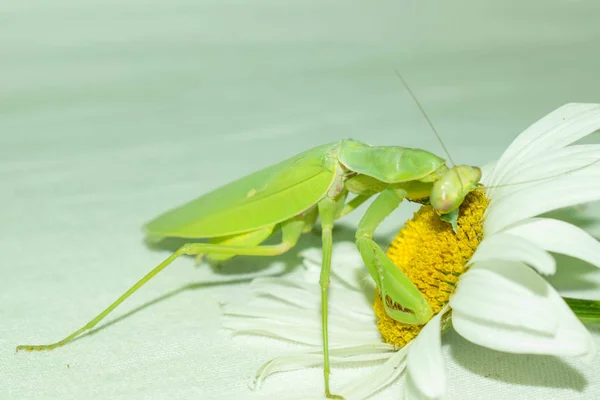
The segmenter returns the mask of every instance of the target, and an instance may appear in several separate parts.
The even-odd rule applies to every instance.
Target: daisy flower
[[[349,399],[365,399],[396,379],[406,370],[405,397],[438,399],[446,395],[447,381],[441,347],[441,335],[451,324],[457,333],[473,343],[503,352],[579,357],[588,362],[597,352],[594,340],[572,310],[588,315],[585,302],[571,302],[573,309],[541,275],[554,274],[557,262],[548,252],[566,254],[600,267],[600,243],[582,229],[563,221],[537,216],[556,209],[600,200],[600,145],[572,145],[600,128],[600,104],[567,104],[544,117],[519,135],[496,162],[483,168],[482,187],[470,193],[460,208],[457,233],[428,206],[422,206],[400,231],[386,253],[420,290],[434,311],[434,317],[424,326],[406,325],[391,319],[384,310],[383,303],[353,244],[341,242],[335,246],[333,258],[329,329],[332,365],[383,361],[373,373],[333,391]],[[303,344],[304,351],[270,360],[259,369],[252,383],[257,386],[272,373],[322,365],[319,271],[320,249],[304,251],[305,279],[268,278],[255,280],[252,285],[252,297],[249,303],[225,305],[224,326],[238,332],[261,334]],[[367,303],[364,293],[370,293],[372,304]]]

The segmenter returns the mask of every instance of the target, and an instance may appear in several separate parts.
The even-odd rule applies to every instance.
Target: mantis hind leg
[[[262,228],[250,232],[222,237],[214,238],[209,241],[212,244],[216,244],[230,246],[235,246],[252,247],[260,245],[274,233],[275,226],[270,226]],[[206,260],[214,264],[219,264],[236,256],[236,254],[226,253],[210,253],[203,256]],[[197,264],[202,259],[203,255],[201,254],[196,257]]]
[[[424,297],[411,281],[389,258],[372,238],[373,233],[379,225],[392,211],[396,209],[406,196],[406,191],[399,189],[388,188],[381,192],[367,210],[360,222],[356,234],[356,244],[366,266],[380,291],[386,313],[395,320],[409,324],[424,324],[431,318],[432,314],[431,308]],[[387,303],[388,298],[401,307],[393,307]]]
[[[298,217],[282,222],[282,242],[274,245],[256,246],[246,246],[225,245],[209,243],[193,243],[185,244],[157,266],[130,288],[109,306],[85,325],[63,339],[54,343],[43,345],[21,345],[17,346],[16,351],[25,350],[29,351],[36,350],[50,350],[66,344],[95,326],[119,305],[151,279],[178,258],[183,255],[200,255],[205,254],[234,255],[274,256],[284,253],[295,245],[304,228],[305,223],[303,217]]]

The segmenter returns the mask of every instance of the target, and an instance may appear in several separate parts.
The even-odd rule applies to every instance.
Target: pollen
[[[482,189],[478,189],[470,193],[459,208],[458,227],[456,234],[449,223],[442,221],[430,205],[422,206],[399,232],[387,251],[388,256],[418,288],[436,315],[447,304],[458,283],[460,277],[468,268],[467,264],[481,241],[483,232],[482,225],[484,212],[489,202]],[[384,341],[401,348],[418,335],[423,326],[400,323],[386,314],[380,293],[374,301],[375,314],[378,319],[377,325]],[[401,308],[401,305],[393,304],[390,298],[384,300],[393,308]]]

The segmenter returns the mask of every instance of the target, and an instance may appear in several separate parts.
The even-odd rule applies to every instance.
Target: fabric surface
[[[279,258],[239,258],[219,268],[193,267],[193,259],[179,259],[101,323],[95,332],[49,353],[14,352],[15,345],[55,342],[84,324],[171,253],[165,248],[149,248],[139,228],[152,217],[233,179],[317,145],[349,137],[375,144],[424,148],[443,156],[443,150],[393,71],[399,69],[417,95],[457,163],[481,165],[494,160],[523,128],[566,102],[600,102],[599,3],[594,1],[460,2],[376,1],[139,1],[60,0],[53,2],[8,0],[0,4],[0,256],[0,399],[282,399],[321,398],[323,372],[317,368],[270,377],[260,391],[252,392],[247,384],[263,361],[294,350],[294,345],[260,337],[234,336],[220,327],[220,302],[247,297],[247,282],[254,276],[295,273],[299,250],[320,245],[317,235],[307,235],[294,250]],[[590,366],[553,357],[503,354],[473,345],[451,332],[443,338],[452,399],[591,399],[600,397],[600,356]],[[588,265],[560,256],[557,274],[549,279],[563,294],[600,299],[600,273]],[[568,210],[557,214],[600,237],[599,206]],[[384,245],[416,207],[405,204],[378,229],[377,239]],[[347,217],[336,231],[336,240],[351,239],[361,211]],[[335,368],[332,386],[366,373],[366,369]],[[375,396],[379,399],[398,399],[400,381]],[[600,329],[591,327],[598,340]]]

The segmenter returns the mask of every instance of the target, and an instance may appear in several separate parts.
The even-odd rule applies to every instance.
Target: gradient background
[[[112,315],[127,317],[67,347],[47,353],[14,353],[15,344],[56,341],[85,323],[167,255],[167,250],[149,249],[143,242],[140,225],[161,212],[242,175],[319,144],[349,137],[373,143],[423,148],[443,155],[440,146],[393,71],[398,68],[413,88],[458,163],[483,164],[497,158],[516,135],[536,119],[567,102],[600,102],[600,3],[596,1],[416,1],[284,1],[100,0],[11,1],[0,4],[0,399],[291,399],[322,394],[321,370],[273,375],[258,393],[245,385],[261,363],[294,347],[263,338],[235,337],[220,328],[219,302],[245,298],[249,277],[284,272],[298,264],[297,250],[275,260],[240,258],[221,270],[192,267],[192,259],[179,260]],[[589,399],[600,394],[600,358],[590,367],[552,357],[507,355],[472,345],[452,332],[445,336],[451,396],[456,399]],[[552,283],[567,293],[600,299],[600,276],[591,267],[563,258]],[[385,244],[415,207],[404,206],[378,230],[378,239]],[[590,231],[600,235],[595,206],[568,215]],[[363,370],[335,369],[333,387],[367,372]],[[350,239],[361,212],[346,219],[337,239]],[[376,399],[399,399],[400,383],[376,395]],[[319,244],[315,235],[304,238],[299,249]]]

